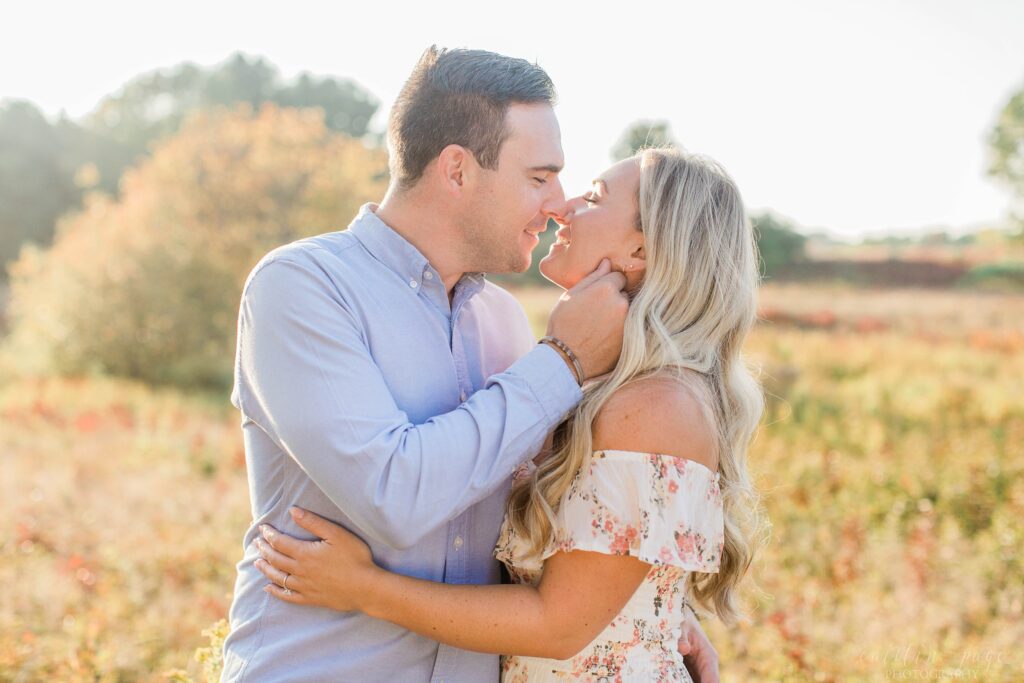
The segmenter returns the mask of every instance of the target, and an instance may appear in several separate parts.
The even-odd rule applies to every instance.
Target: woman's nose
[[[550,211],[547,215],[559,223],[564,225],[570,223],[577,209],[584,204],[581,197],[575,197],[567,200]]]
[[[550,208],[545,214],[560,224],[566,224],[571,221],[574,209],[569,202],[561,202],[563,203]]]

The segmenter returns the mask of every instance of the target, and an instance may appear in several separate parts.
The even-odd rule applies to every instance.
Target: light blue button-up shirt
[[[376,217],[373,205],[366,205],[346,231],[325,234],[277,248],[261,260],[247,279],[240,306],[233,403],[241,412],[253,521],[246,534],[230,613],[231,633],[224,645],[224,681],[497,682],[498,657],[444,646],[392,624],[360,614],[289,605],[262,592],[267,579],[255,568],[257,526],[266,522],[292,535],[310,538],[289,519],[288,508],[296,504],[338,522],[368,541],[377,564],[399,573],[447,583],[498,583],[500,570],[492,554],[514,468],[538,451],[546,435],[582,397],[571,372],[554,350],[534,342],[524,311],[513,297],[478,274],[463,275],[450,300],[438,273],[416,248]]]

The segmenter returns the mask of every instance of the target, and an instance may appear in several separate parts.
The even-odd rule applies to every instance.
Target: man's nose
[[[542,213],[546,216],[560,223],[566,223],[571,217],[572,209],[565,197],[563,189],[560,180],[556,178],[552,185],[554,186],[550,195],[545,202],[542,208]]]
[[[565,210],[566,200],[560,180],[557,176],[549,183],[550,187],[549,192],[542,206],[541,211],[547,217],[557,219]]]
[[[554,210],[550,213],[546,214],[557,222],[564,225],[571,222],[577,210],[585,206],[585,203],[582,197],[574,197],[564,201]]]
[[[569,223],[572,217],[573,211],[572,207],[564,201],[559,204],[547,206],[546,208],[542,209],[542,213],[549,218],[554,220],[560,224],[565,224]]]

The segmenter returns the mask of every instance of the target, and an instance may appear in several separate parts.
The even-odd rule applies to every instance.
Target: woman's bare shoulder
[[[598,413],[593,426],[594,450],[621,450],[665,454],[693,460],[713,470],[717,469],[717,438],[710,411],[710,406],[705,406],[693,387],[695,383],[665,376],[654,376],[635,381],[615,391]]]

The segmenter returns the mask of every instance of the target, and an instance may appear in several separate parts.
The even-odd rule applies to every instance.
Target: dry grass
[[[768,416],[749,457],[773,525],[773,537],[754,570],[760,592],[750,591],[751,621],[732,629],[704,622],[721,653],[725,681],[941,679],[958,666],[970,681],[1024,680],[1024,530],[1024,395],[1019,386],[1024,373],[1024,298],[943,292],[878,292],[769,286],[761,297],[766,319],[748,345],[770,396]],[[225,615],[249,510],[237,419],[224,397],[211,401],[103,379],[23,382],[0,386],[0,439],[5,471],[0,490],[0,582],[9,588],[0,595],[0,680],[160,680],[175,667],[201,675],[192,652],[205,641],[200,630]],[[532,290],[519,293],[539,333],[556,293]]]

